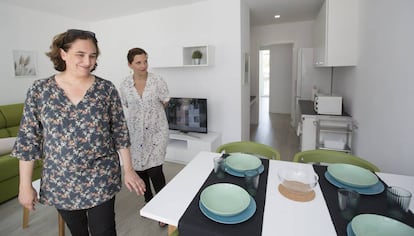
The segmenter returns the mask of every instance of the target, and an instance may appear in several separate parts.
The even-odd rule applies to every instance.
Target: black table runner
[[[207,187],[213,184],[220,183],[230,183],[238,185],[241,187],[245,188],[245,180],[241,177],[236,177],[228,174],[227,173],[223,179],[218,179],[215,175],[214,171],[212,171],[178,222],[179,236],[216,236],[223,235],[256,236],[254,235],[260,236],[262,231],[263,217],[265,202],[267,183],[269,164],[269,159],[261,159],[264,169],[263,173],[260,175],[258,191],[254,197],[256,204],[256,211],[252,217],[246,221],[238,224],[222,224],[209,219],[199,210],[199,201],[201,192]]]
[[[315,171],[319,176],[319,184],[323,194],[326,203],[329,210],[330,215],[334,225],[338,236],[347,236],[346,230],[347,224],[351,221],[345,219],[341,216],[339,206],[338,204],[337,187],[333,185],[326,179],[324,174],[327,170],[327,166],[313,165]],[[361,194],[360,199],[357,210],[356,215],[361,214],[375,214],[393,218],[410,226],[414,227],[414,215],[411,211],[397,215],[390,213],[387,208],[387,202],[386,191],[385,189],[382,193],[374,195],[365,195]],[[387,185],[379,178],[384,185],[386,189]]]

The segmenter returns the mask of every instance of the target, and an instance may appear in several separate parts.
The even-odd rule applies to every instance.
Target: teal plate
[[[207,187],[202,191],[200,197],[200,201],[206,209],[213,213],[217,215],[226,216],[232,216],[238,214],[243,211],[249,206],[250,202],[250,196],[247,191],[237,185],[226,183],[217,183],[219,184],[214,184]]]
[[[225,166],[225,170],[228,174],[238,177],[244,177],[244,172],[241,172],[234,170],[228,166],[226,164]],[[262,164],[257,170],[259,173],[260,174],[264,171],[264,167]]]
[[[385,188],[384,184],[380,181],[376,182],[378,183],[374,185],[366,188],[357,188],[350,186],[349,186],[338,181],[330,175],[328,171],[325,172],[325,177],[330,183],[339,188],[348,188],[353,190],[361,194],[366,195],[372,195],[379,194],[383,192]]]
[[[347,226],[346,230],[347,232],[347,236],[356,236],[352,229],[351,223],[348,223]]]
[[[225,162],[227,166],[228,166],[234,170],[239,172],[243,172],[247,170],[251,170],[259,168],[262,164],[261,160],[257,157],[256,156],[242,153],[232,153],[231,155],[227,157]]]
[[[256,210],[256,204],[255,200],[251,197],[250,203],[248,207],[243,211],[240,213],[236,215],[230,216],[222,216],[214,214],[204,207],[200,200],[199,205],[199,207],[202,213],[208,218],[216,222],[226,224],[236,224],[241,223],[251,218],[254,214]]]
[[[330,175],[338,181],[350,186],[361,188],[375,185],[378,181],[378,177],[370,171],[364,168],[358,166],[347,164],[330,164],[327,169]]]
[[[401,222],[391,218],[379,215],[373,214],[361,214],[354,217],[351,222],[352,229],[355,235],[356,236],[388,236],[392,235],[405,236],[414,236],[414,228],[407,225]]]

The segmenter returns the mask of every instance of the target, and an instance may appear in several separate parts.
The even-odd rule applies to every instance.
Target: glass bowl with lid
[[[298,168],[289,167],[283,168],[278,171],[278,177],[282,186],[287,190],[291,192],[302,194],[308,193],[312,191],[317,185],[319,177],[313,170],[302,168]]]

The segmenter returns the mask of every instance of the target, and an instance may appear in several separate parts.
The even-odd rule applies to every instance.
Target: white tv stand
[[[170,130],[169,138],[170,138],[168,146],[167,145],[166,161],[177,162],[177,163],[186,164],[191,161],[193,157],[201,151],[215,151],[220,144],[221,146],[221,134],[214,132],[209,131],[208,133],[195,133],[191,132],[187,133],[183,133],[176,131]]]

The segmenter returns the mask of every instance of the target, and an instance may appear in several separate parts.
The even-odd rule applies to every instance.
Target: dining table
[[[322,186],[327,185],[326,188],[330,188],[331,193],[336,192],[336,187],[332,185],[321,182],[325,177],[319,172],[319,183],[314,189],[315,195],[313,199],[309,201],[296,201],[289,199],[280,193],[278,187],[281,181],[278,177],[278,173],[281,169],[292,168],[298,168],[317,172],[314,170],[325,171],[312,164],[294,162],[278,160],[269,160],[267,166],[267,175],[265,187],[265,194],[262,205],[265,206],[260,219],[261,223],[260,235],[266,236],[283,235],[293,235],[297,236],[306,235],[347,235],[343,227],[338,226],[332,212],[335,207],[335,196],[331,196],[331,200],[327,201],[327,191],[323,191]],[[220,153],[201,151],[173,178],[169,181],[167,185],[149,202],[140,210],[140,215],[147,218],[166,223],[171,227],[178,227],[180,230],[180,221],[183,216],[188,213],[189,207],[196,199],[205,184],[207,178],[211,178],[214,165],[213,159],[220,156]],[[414,193],[414,176],[377,172],[376,174],[385,186],[400,186]],[[414,209],[414,201],[411,201],[409,208],[410,220]],[[223,224],[214,222],[218,226],[222,227]],[[386,209],[386,205],[377,207]],[[240,225],[247,224],[248,221],[240,223]],[[206,217],[201,220],[211,221]],[[207,233],[210,230],[206,228]]]

